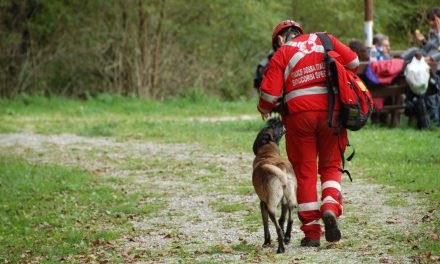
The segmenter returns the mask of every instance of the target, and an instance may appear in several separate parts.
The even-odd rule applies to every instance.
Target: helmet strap
[[[291,35],[293,28],[294,27],[289,27],[286,33],[285,32],[286,41],[284,42],[287,42],[293,39],[295,36],[291,36]]]

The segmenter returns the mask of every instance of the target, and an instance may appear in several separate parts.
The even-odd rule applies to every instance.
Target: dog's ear
[[[255,140],[253,146],[253,151],[256,156],[258,152],[258,151],[263,145],[267,144],[272,141],[273,141],[273,135],[270,133],[266,131],[262,132],[260,132],[260,133]]]
[[[268,132],[264,134],[262,138],[262,143],[265,144],[270,143],[268,142],[274,141],[273,135],[272,133],[268,133]]]

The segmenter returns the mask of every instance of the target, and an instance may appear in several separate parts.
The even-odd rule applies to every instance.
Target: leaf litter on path
[[[90,138],[72,135],[1,134],[0,139],[0,153],[20,155],[30,161],[85,168],[98,175],[125,178],[126,185],[116,187],[138,192],[149,191],[155,194],[152,200],[159,197],[165,201],[166,206],[151,214],[130,216],[135,231],[111,243],[113,254],[117,254],[132,263],[160,263],[212,261],[238,263],[258,262],[289,263],[413,263],[417,257],[413,251],[416,241],[404,238],[410,237],[421,223],[428,223],[438,216],[438,211],[428,207],[427,203],[415,198],[409,193],[404,193],[405,206],[388,206],[383,203],[392,196],[391,187],[369,183],[361,179],[344,183],[343,192],[345,199],[344,215],[340,219],[340,226],[343,232],[343,238],[340,243],[332,244],[322,241],[321,249],[298,247],[302,234],[296,219],[292,235],[292,243],[286,247],[286,253],[282,255],[275,254],[276,234],[271,223],[272,247],[262,248],[263,237],[261,220],[249,220],[251,214],[259,215],[258,199],[255,194],[241,194],[236,191],[237,186],[251,187],[251,165],[253,157],[250,152],[227,156],[220,153],[206,153],[200,144],[159,144],[151,142],[133,141],[122,142],[107,138]],[[224,203],[231,206],[239,204],[245,209],[222,211],[215,208],[217,203]],[[103,256],[98,254],[85,259],[97,262]],[[437,241],[437,233],[430,231],[431,240]],[[98,241],[94,246],[103,248],[109,246]],[[259,228],[248,228],[255,225],[258,221]],[[159,161],[155,169],[155,160]],[[430,255],[428,259],[437,257]]]

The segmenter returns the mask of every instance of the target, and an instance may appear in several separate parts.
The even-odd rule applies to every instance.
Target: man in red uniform
[[[326,240],[331,242],[340,241],[341,233],[338,227],[337,219],[342,213],[341,177],[342,173],[340,168],[342,158],[339,150],[345,151],[347,139],[347,133],[345,129],[328,127],[328,90],[326,84],[326,79],[324,57],[324,49],[320,40],[316,34],[305,34],[300,25],[291,19],[282,22],[275,28],[272,39],[273,48],[276,52],[271,60],[265,77],[261,86],[258,109],[263,119],[268,117],[273,108],[277,106],[285,91],[284,100],[288,113],[283,113],[283,119],[286,129],[286,148],[289,159],[293,166],[298,182],[297,198],[299,205],[299,218],[302,224],[301,229],[306,236],[301,241],[301,246],[319,247],[322,232],[319,220],[322,218],[325,226],[325,234]],[[335,50],[328,53],[348,69],[355,72],[359,64],[357,55],[333,36],[329,34]],[[318,202],[317,186],[317,176],[319,172],[321,179],[321,203]],[[336,103],[335,113],[340,109]]]

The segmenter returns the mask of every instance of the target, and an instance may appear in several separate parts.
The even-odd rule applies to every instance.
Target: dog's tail
[[[269,164],[265,164],[261,167],[264,169],[273,173],[270,174],[272,174],[278,178],[281,182],[284,189],[287,185],[287,179],[286,172],[282,170],[278,167],[274,165]]]
[[[292,206],[297,206],[296,191],[297,186],[296,179],[293,175],[288,174],[288,172],[283,170],[280,168],[276,166],[269,164],[264,164],[262,167],[270,172],[279,179],[280,183],[281,181],[283,195],[286,202]]]

